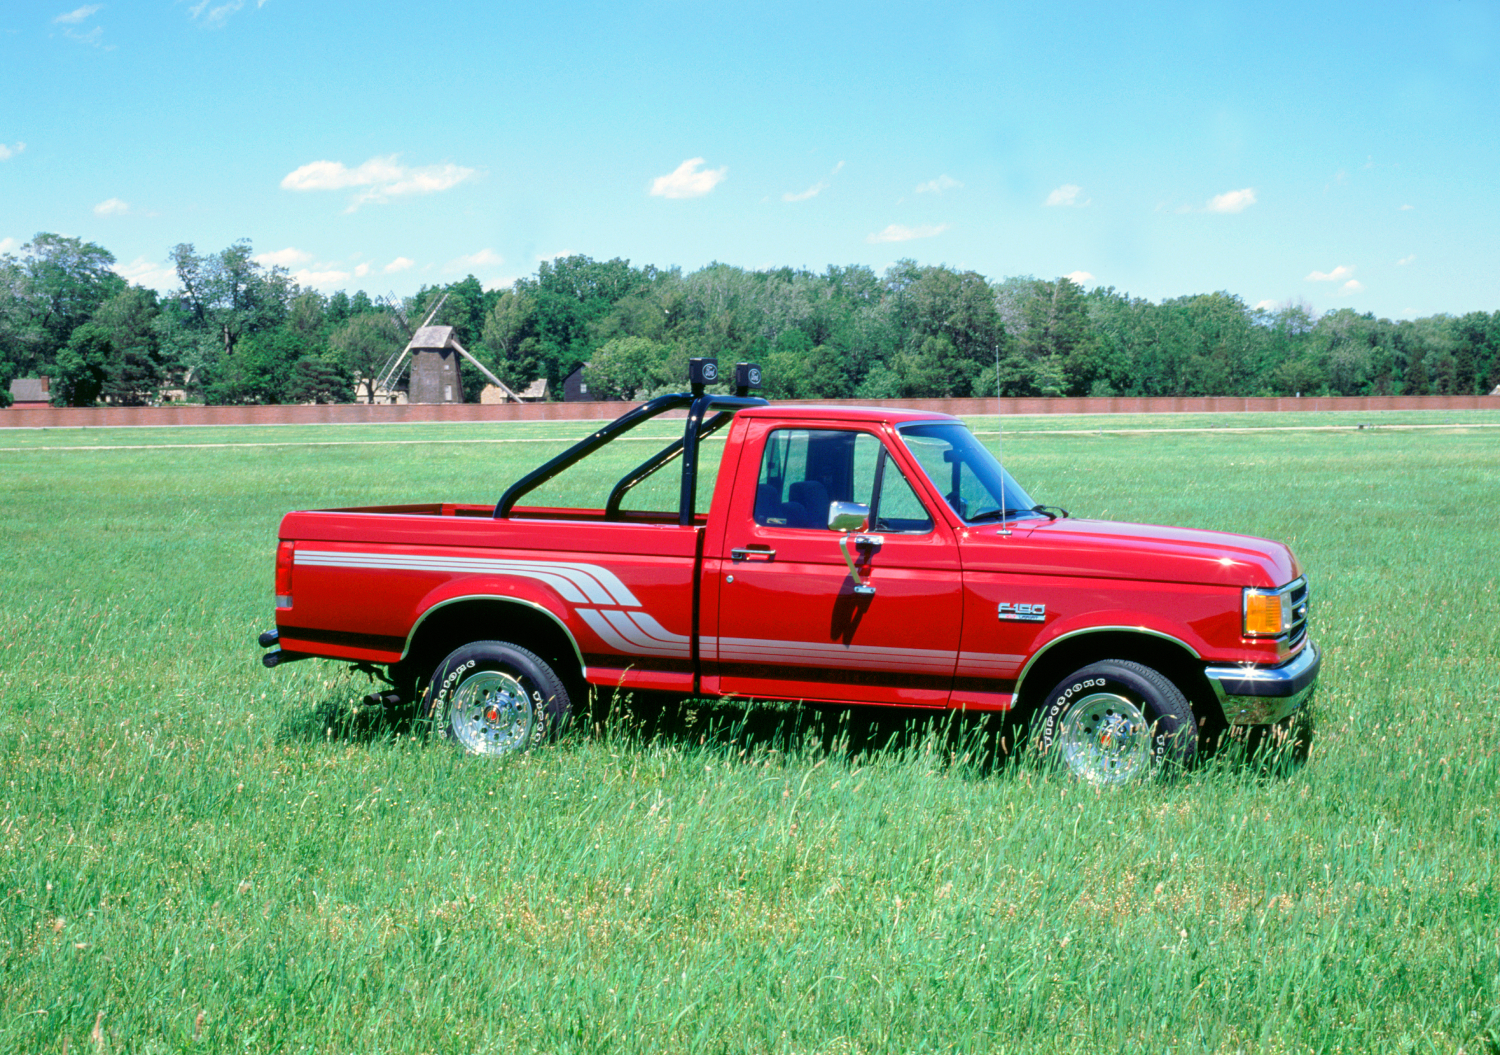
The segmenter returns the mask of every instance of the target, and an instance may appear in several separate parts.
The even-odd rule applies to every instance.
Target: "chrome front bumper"
[[[1284,664],[1274,667],[1252,666],[1210,666],[1205,669],[1205,674],[1219,699],[1228,723],[1232,725],[1260,725],[1276,723],[1305,704],[1312,695],[1321,663],[1321,653],[1310,639],[1299,654]]]

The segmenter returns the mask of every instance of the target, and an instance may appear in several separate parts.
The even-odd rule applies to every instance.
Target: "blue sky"
[[[14,252],[38,230],[78,236],[110,248],[128,278],[168,290],[168,249],[181,241],[214,252],[241,238],[315,288],[406,292],[473,273],[489,286],[506,284],[561,252],[695,269],[715,259],[749,268],[865,264],[881,270],[902,256],[1002,276],[1073,277],[1153,299],[1224,289],[1253,304],[1302,298],[1321,312],[1347,306],[1393,318],[1500,308],[1500,15],[1497,3],[831,3],[385,3],[380,0],[155,0],[75,5],[20,0],[0,9],[0,250]]]

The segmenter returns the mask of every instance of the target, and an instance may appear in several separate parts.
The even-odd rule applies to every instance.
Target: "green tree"
[[[258,331],[243,339],[233,357],[219,360],[206,370],[202,379],[206,402],[216,404],[275,404],[297,401],[291,391],[295,366],[301,357],[296,336],[283,328]]]
[[[276,328],[286,319],[293,291],[287,271],[281,267],[265,268],[252,258],[251,242],[241,239],[217,254],[199,255],[192,244],[178,244],[171,252],[181,288],[172,295],[180,304],[190,328],[202,333],[224,359],[232,358],[242,338]]]
[[[331,351],[338,359],[347,375],[353,378],[355,388],[364,390],[364,402],[374,402],[374,386],[379,374],[391,357],[402,349],[406,342],[398,331],[394,320],[387,313],[373,312],[351,316],[334,331],[329,340]]]
[[[901,380],[901,395],[912,398],[935,397],[949,397],[970,394],[980,367],[972,360],[963,356],[946,335],[923,337],[920,342],[898,356],[896,368]]]
[[[319,357],[310,357],[297,360],[293,365],[286,393],[288,401],[296,403],[316,403],[321,404],[349,402],[352,395],[349,379],[338,363]]]
[[[0,256],[0,357],[12,363],[20,376],[27,376],[48,370],[60,349],[66,345],[75,329],[89,320],[99,306],[126,286],[126,281],[111,269],[116,259],[103,246],[43,231],[21,248],[20,256]]]
[[[1019,355],[1032,364],[1033,386],[1040,394],[1085,394],[1102,371],[1095,355],[1098,342],[1091,323],[1086,296],[1080,287],[1066,276],[1053,281],[1034,281],[1029,295],[1020,301],[1021,326],[1017,339]]]
[[[74,329],[67,345],[57,354],[55,375],[51,389],[51,402],[59,406],[91,406],[96,403],[110,374],[115,352],[107,330],[96,323],[86,323]]]
[[[156,291],[140,287],[127,287],[102,304],[91,320],[108,334],[114,354],[101,395],[110,403],[121,405],[142,405],[156,400],[163,374],[159,334],[156,323],[160,313]]]
[[[531,322],[532,303],[526,296],[511,290],[504,290],[495,298],[485,317],[479,346],[489,353],[495,373],[512,388],[524,388],[539,374],[536,351],[537,343],[533,337],[530,345],[526,345],[527,332]]]
[[[514,292],[530,301],[530,313],[522,341],[523,354],[536,356],[538,369],[554,388],[572,371],[590,360],[595,344],[593,330],[620,300],[650,282],[655,272],[633,270],[625,259],[597,262],[586,256],[576,255],[541,263],[536,278],[517,281]]]
[[[684,371],[686,356],[676,356],[672,345],[640,337],[627,336],[613,338],[595,351],[583,376],[591,398],[635,400],[681,386],[680,373],[674,370],[677,359],[681,358]]]

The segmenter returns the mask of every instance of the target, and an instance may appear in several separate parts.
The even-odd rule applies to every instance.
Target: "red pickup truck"
[[[942,414],[875,408],[774,406],[748,393],[759,372],[741,363],[734,395],[705,392],[716,373],[709,361],[695,361],[693,392],[661,397],[630,411],[512,485],[495,506],[440,504],[292,512],[281,521],[275,573],[276,629],[260,635],[267,667],[311,656],[350,661],[389,680],[388,704],[417,703],[437,735],[484,756],[522,752],[556,735],[589,687],[928,709],[1011,712],[1059,764],[1094,783],[1124,783],[1168,764],[1189,764],[1211,732],[1287,721],[1312,694],[1321,658],[1307,632],[1308,582],[1287,545],[1220,532],[1087,520],[1035,503],[958,419]],[[638,465],[619,439],[644,421],[686,410],[684,433]]]

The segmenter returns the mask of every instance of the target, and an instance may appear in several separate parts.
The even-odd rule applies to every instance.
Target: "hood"
[[[1224,532],[1075,518],[1053,520],[1027,520],[1009,525],[1011,533],[1007,538],[1000,527],[985,525],[962,530],[964,568],[983,571],[1113,578],[1229,586],[1279,587],[1301,575],[1300,565],[1285,543]]]

